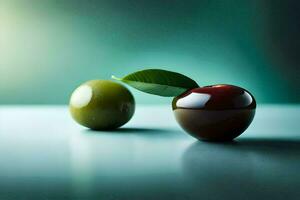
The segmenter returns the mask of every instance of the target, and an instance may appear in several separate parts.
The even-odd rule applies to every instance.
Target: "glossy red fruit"
[[[189,90],[173,99],[172,105],[175,117],[177,121],[184,130],[194,137],[198,139],[213,141],[226,141],[234,139],[245,131],[254,118],[256,106],[256,102],[252,94],[243,88],[231,85],[213,85]]]

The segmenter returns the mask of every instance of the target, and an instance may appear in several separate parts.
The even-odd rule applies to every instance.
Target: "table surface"
[[[78,125],[71,119],[66,106],[0,106],[0,199],[128,199],[132,200],[163,199],[263,199],[300,199],[300,105],[264,105],[258,106],[256,115],[252,124],[238,139],[230,143],[210,143],[198,141],[182,131],[176,122],[169,106],[146,106],[138,105],[136,112],[132,120],[122,128],[112,132],[102,132],[92,131]]]

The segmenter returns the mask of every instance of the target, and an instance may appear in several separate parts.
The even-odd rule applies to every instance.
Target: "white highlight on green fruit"
[[[84,85],[80,86],[72,93],[70,103],[73,106],[77,108],[81,108],[87,105],[91,101],[92,97],[92,88],[88,85]]]

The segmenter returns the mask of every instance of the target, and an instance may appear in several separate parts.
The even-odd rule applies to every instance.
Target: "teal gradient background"
[[[298,1],[287,1],[255,0],[251,1],[215,0],[181,1],[177,0],[141,1],[125,0],[74,1],[61,0],[0,0],[0,104],[68,104],[70,93],[81,83],[91,79],[110,79],[111,75],[122,76],[135,71],[147,68],[160,68],[180,72],[195,79],[201,86],[222,83],[227,83],[241,86],[251,91],[257,99],[258,103],[299,103],[300,30],[300,10]],[[153,96],[131,89],[135,96],[138,103],[167,103],[172,99]]]

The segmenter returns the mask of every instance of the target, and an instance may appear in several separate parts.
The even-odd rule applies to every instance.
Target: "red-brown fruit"
[[[202,87],[189,90],[178,96],[173,99],[172,105],[176,120],[184,130],[194,137],[198,139],[213,141],[226,141],[234,139],[245,131],[254,118],[256,106],[256,102],[252,94],[243,88],[231,85],[215,85],[211,86]]]

